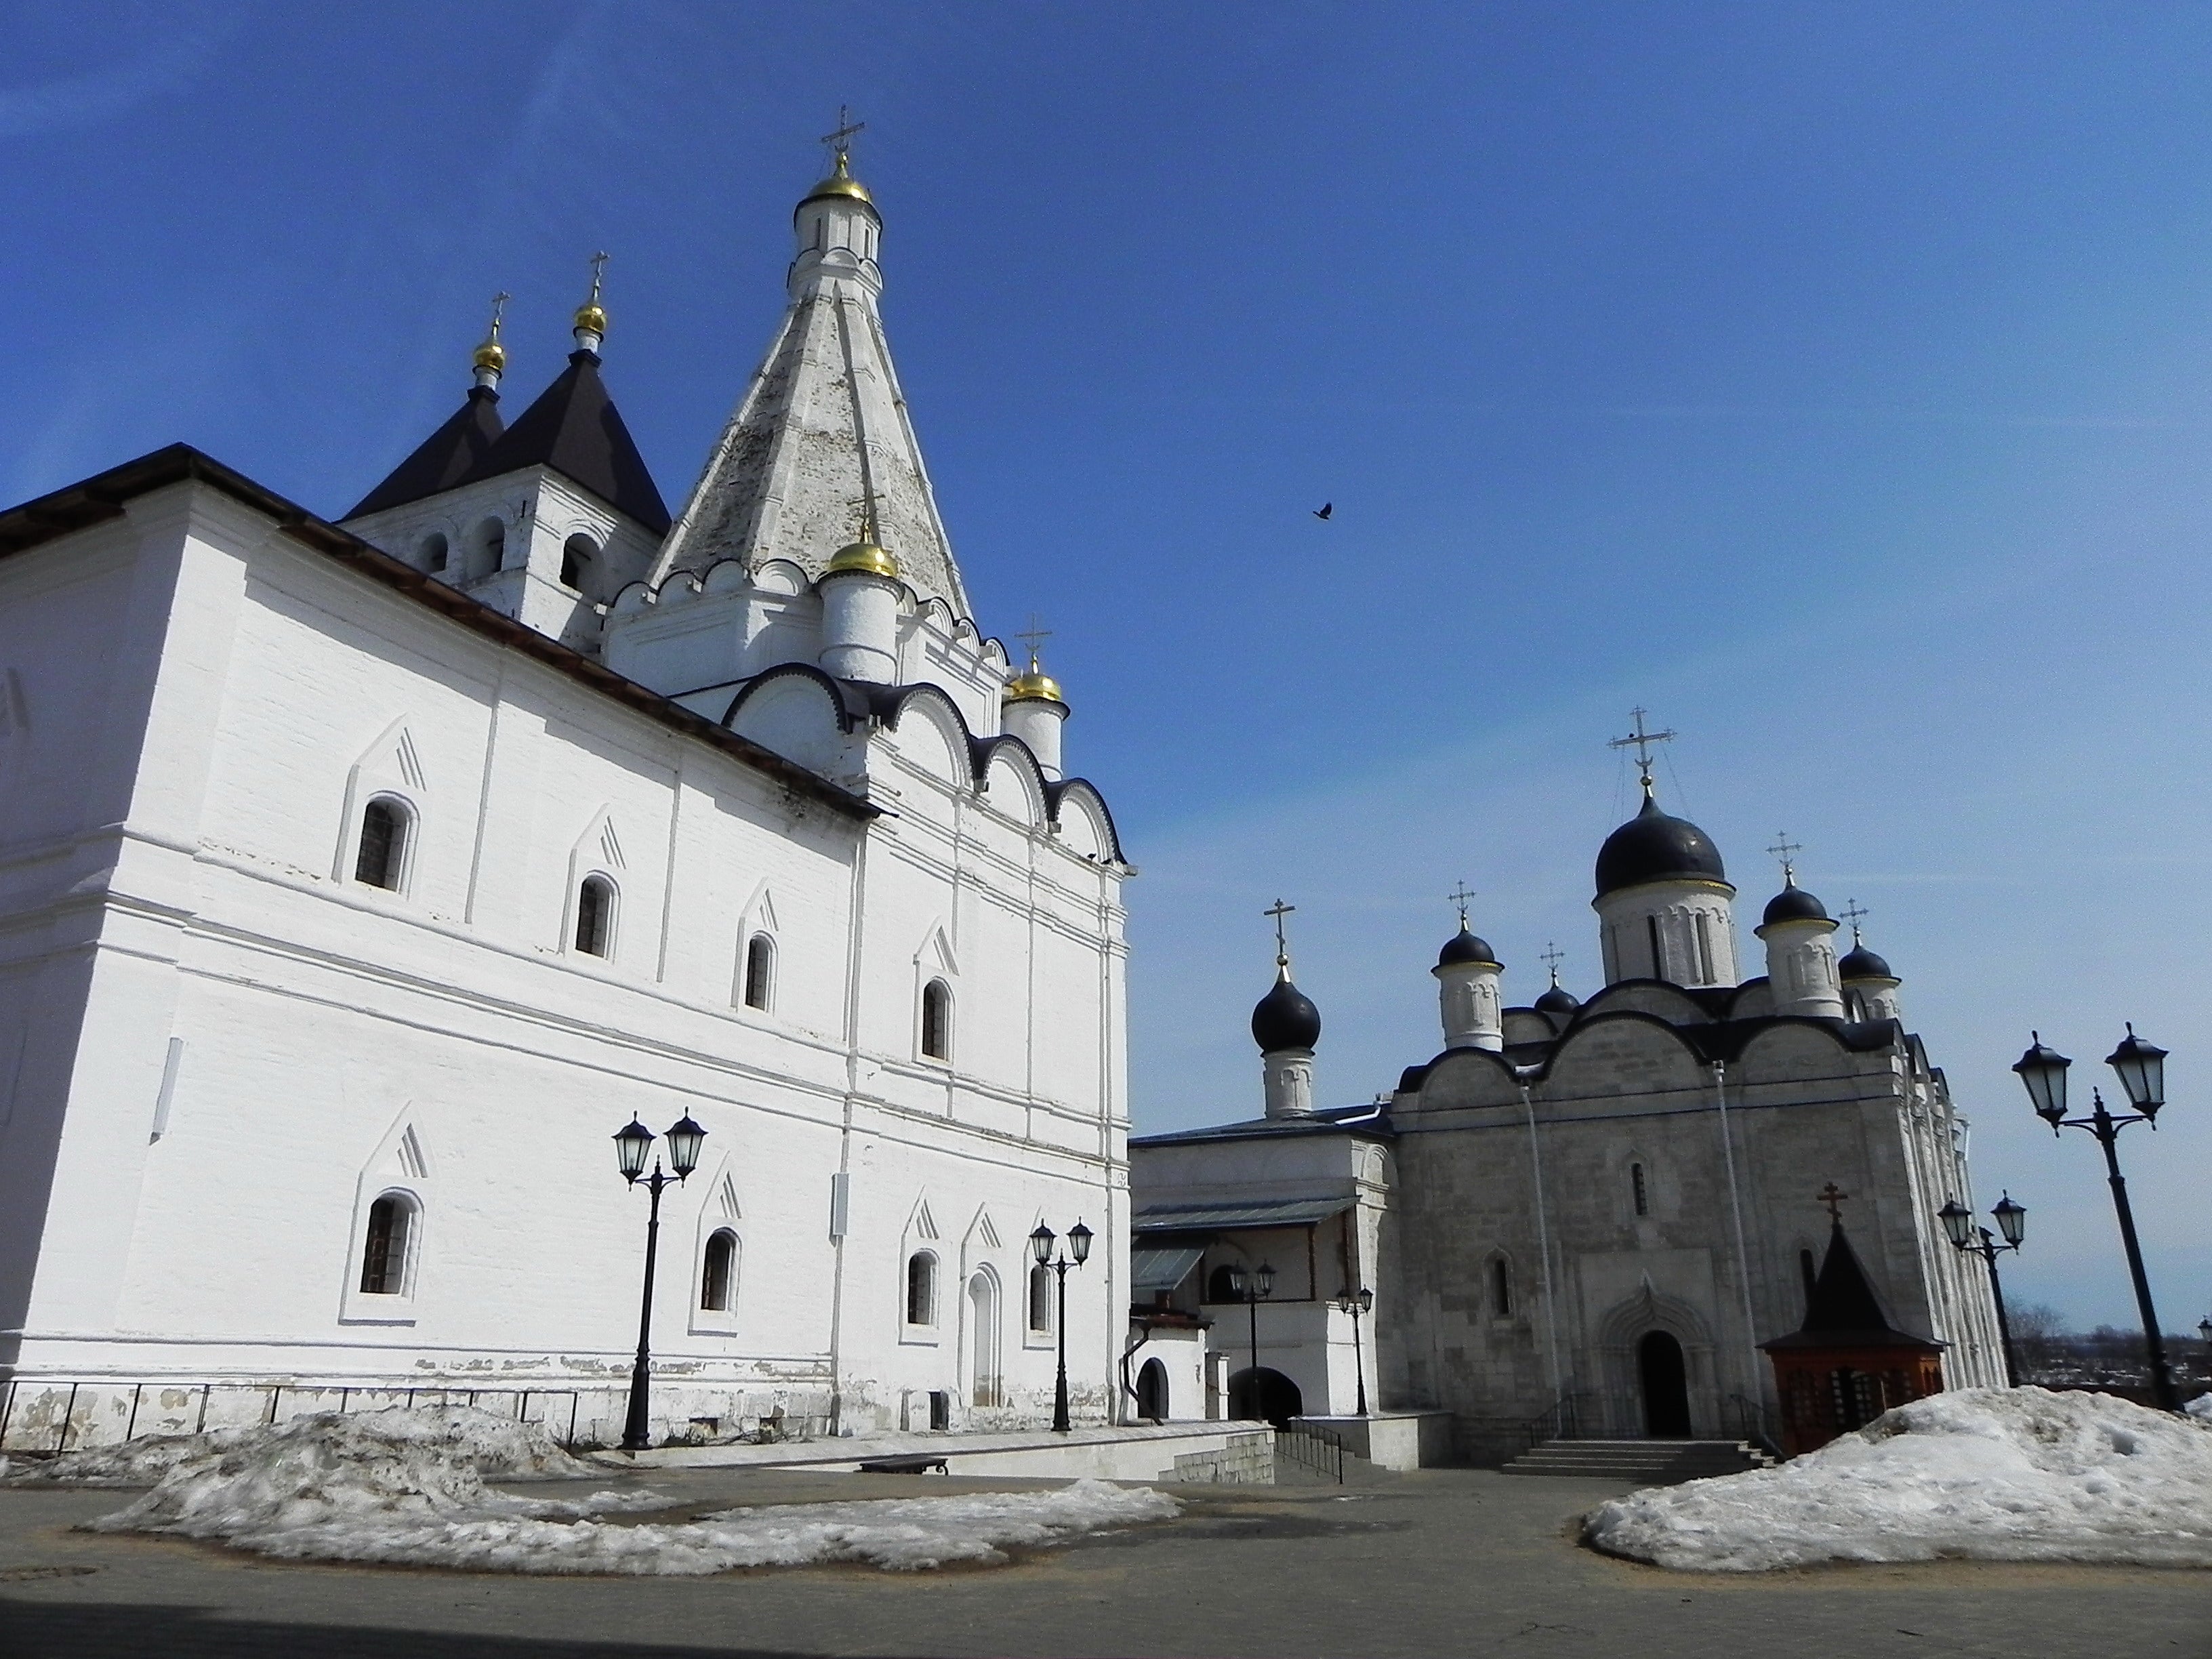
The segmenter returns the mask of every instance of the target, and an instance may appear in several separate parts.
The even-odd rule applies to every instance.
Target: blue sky
[[[855,159],[886,215],[887,321],[944,510],[988,629],[1042,612],[1073,704],[1070,760],[1108,790],[1132,853],[1136,1123],[1159,1130],[1257,1109],[1246,1012],[1268,978],[1267,902],[1294,902],[1298,976],[1324,1009],[1323,1094],[1365,1099],[1437,1046],[1431,963],[1462,878],[1523,1000],[1555,939],[1574,989],[1595,982],[1589,863],[1632,783],[1604,744],[1638,703],[1678,730],[1662,789],[1719,840],[1755,921],[1778,829],[1805,844],[1803,879],[1835,906],[1855,896],[1967,1113],[1983,1205],[2008,1186],[2032,1212],[2008,1285],[2087,1322],[2133,1317],[2094,1146],[2041,1130],[2007,1070],[2031,1028],[2094,1063],[2130,1019],[2175,1052],[2168,1124],[2125,1147],[2166,1325],[2212,1311],[2205,919],[2207,539],[2212,530],[2212,9],[2172,6],[1692,5],[729,6],[447,3],[325,9],[83,3],[10,7],[0,92],[13,394],[0,405],[0,497],[21,499],[179,438],[335,516],[457,403],[490,293],[510,289],[510,392],[526,398],[557,370],[592,250],[610,250],[608,378],[666,494],[682,496],[778,315],[789,221],[841,101],[869,123]]]

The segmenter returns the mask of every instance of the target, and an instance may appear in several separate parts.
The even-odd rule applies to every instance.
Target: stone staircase
[[[1548,1439],[1504,1466],[1503,1473],[1522,1475],[1568,1476],[1655,1486],[1675,1484],[1711,1476],[1731,1474],[1773,1465],[1776,1459],[1748,1442],[1644,1439],[1626,1440]]]

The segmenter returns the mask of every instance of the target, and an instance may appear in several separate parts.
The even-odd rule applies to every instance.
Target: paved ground
[[[822,1655],[1465,1655],[1840,1659],[1942,1655],[1947,1659],[2147,1659],[2161,1655],[2212,1659],[2212,1572],[1945,1565],[1831,1570],[1744,1578],[1673,1574],[1601,1558],[1571,1542],[1571,1519],[1618,1485],[1435,1469],[1362,1487],[1182,1488],[1182,1518],[995,1568],[905,1576],[854,1567],[760,1571],[703,1580],[556,1579],[280,1564],[191,1544],[74,1533],[72,1524],[118,1506],[117,1493],[0,1489],[0,1654],[6,1659],[166,1659],[172,1655],[268,1659],[610,1659],[620,1654]],[[686,1508],[1018,1487],[1047,1483],[714,1469],[653,1475],[649,1484]]]

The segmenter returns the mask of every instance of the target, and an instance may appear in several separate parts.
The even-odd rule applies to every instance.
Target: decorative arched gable
[[[1119,864],[1126,861],[1110,811],[1100,792],[1085,779],[1074,778],[1046,786],[1050,819],[1060,826],[1066,845],[1079,855]]]
[[[1675,1028],[1664,1020],[1648,1014],[1631,1012],[1602,1013],[1582,1018],[1562,1036],[1542,1073],[1540,1097],[1649,1096],[1669,1091],[1710,1092],[1712,1079],[1705,1063]]]
[[[349,771],[332,872],[334,881],[345,882],[355,873],[363,812],[369,802],[381,796],[394,798],[404,806],[408,821],[408,840],[402,874],[395,886],[404,891],[411,886],[414,866],[430,800],[429,782],[407,716],[392,720],[357,756]],[[0,686],[0,706],[4,706],[7,687]]]
[[[787,663],[769,669],[747,683],[733,699],[721,722],[726,727],[797,763],[824,775],[845,770],[846,738],[853,729],[854,717],[837,684],[822,671],[805,663]]]

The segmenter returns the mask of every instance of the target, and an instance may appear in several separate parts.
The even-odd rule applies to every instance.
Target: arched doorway
[[[1231,1376],[1229,1390],[1231,1419],[1244,1420],[1266,1420],[1280,1428],[1303,1412],[1302,1393],[1295,1382],[1282,1373],[1268,1368],[1247,1368]]]
[[[1668,1332],[1654,1330],[1643,1336],[1638,1346],[1638,1359],[1644,1406],[1645,1434],[1651,1437],[1688,1438],[1692,1433],[1685,1361],[1680,1343]]]
[[[972,1406],[994,1407],[1000,1404],[998,1289],[995,1279],[988,1270],[975,1272],[968,1285]]]
[[[1142,1419],[1164,1423],[1169,1418],[1169,1382],[1166,1368],[1157,1358],[1147,1359],[1139,1370],[1137,1381],[1137,1414]]]

